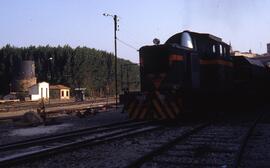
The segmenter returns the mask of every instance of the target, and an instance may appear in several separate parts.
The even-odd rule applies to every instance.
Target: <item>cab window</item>
[[[221,44],[220,46],[220,56],[224,55],[223,54],[223,48]]]
[[[215,45],[213,45],[212,48],[212,52],[215,53],[216,53]]]

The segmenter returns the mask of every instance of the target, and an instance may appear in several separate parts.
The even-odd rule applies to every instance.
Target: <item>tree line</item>
[[[48,45],[46,46],[15,47],[10,45],[6,45],[0,49],[0,95],[7,94],[10,90],[10,85],[19,70],[20,63],[24,60],[34,60],[36,76],[39,82],[45,81],[51,84],[61,84],[66,85],[72,88],[81,87],[87,88],[87,95],[94,96],[111,95],[115,93],[115,86],[114,69],[115,64],[114,59],[114,55],[105,51],[99,50],[92,48],[83,47],[71,48],[69,45],[53,47]],[[128,66],[128,73],[126,68],[124,68],[121,76],[121,66],[126,65],[131,65],[132,62],[122,59],[117,59],[117,67],[118,90],[119,90],[129,81],[131,90],[139,90],[139,65]],[[128,75],[128,80],[127,77],[126,72]]]

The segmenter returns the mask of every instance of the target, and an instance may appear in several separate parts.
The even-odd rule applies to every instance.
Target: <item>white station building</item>
[[[42,82],[38,83],[30,87],[29,90],[30,99],[33,101],[40,100],[41,98],[48,99],[49,99],[49,83],[45,82]]]

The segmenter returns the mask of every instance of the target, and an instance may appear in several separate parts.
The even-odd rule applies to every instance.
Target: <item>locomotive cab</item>
[[[142,91],[156,91],[154,90],[164,91],[179,90],[179,89],[192,87],[194,88],[199,87],[198,56],[196,52],[195,43],[191,36],[188,32],[184,32],[179,36],[173,36],[163,45],[145,46],[140,49],[140,55],[141,85]]]

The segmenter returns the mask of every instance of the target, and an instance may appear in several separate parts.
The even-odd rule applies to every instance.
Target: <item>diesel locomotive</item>
[[[142,46],[139,51],[140,63],[141,92],[129,92],[120,96],[120,102],[124,104],[124,110],[128,112],[130,118],[135,119],[176,119],[188,113],[202,113],[208,108],[213,107],[222,108],[232,104],[240,104],[240,101],[246,103],[250,100],[258,100],[258,97],[267,96],[267,84],[269,87],[269,73],[267,68],[260,61],[249,58],[232,56],[230,52],[230,45],[227,44],[220,38],[210,34],[187,31],[183,31],[172,36],[163,45]]]

